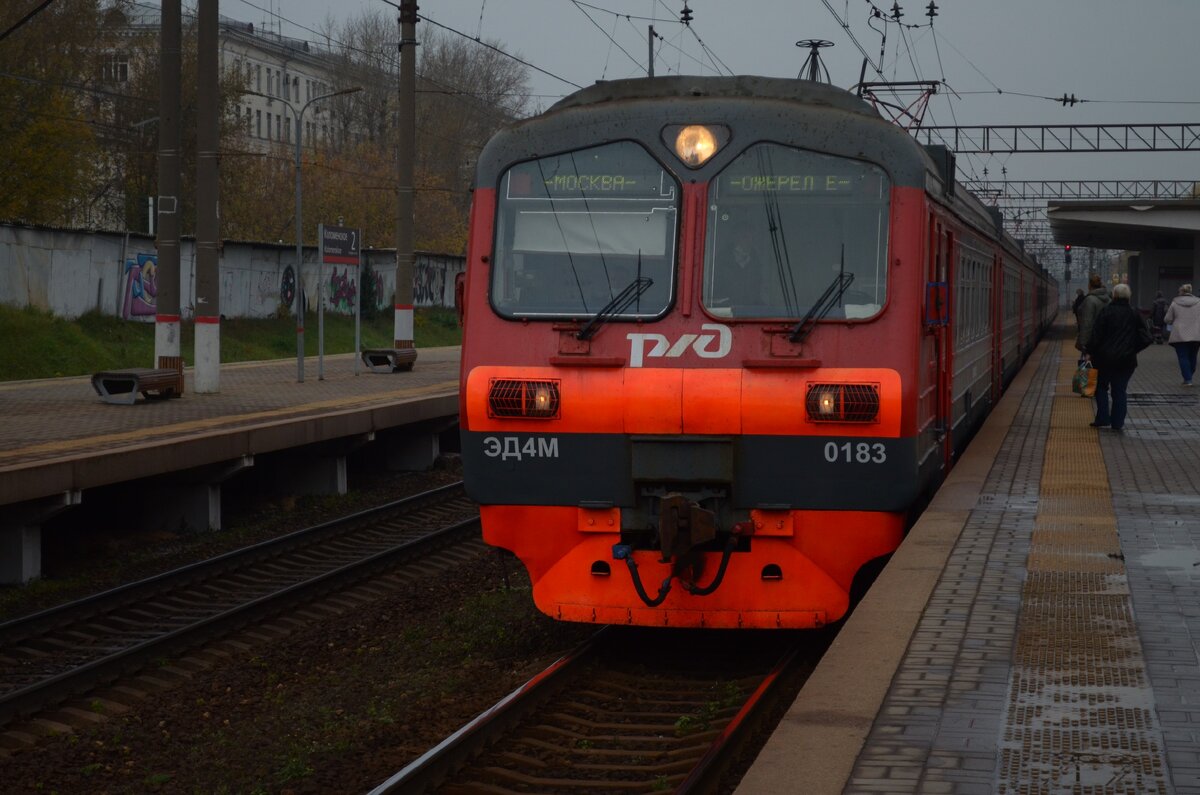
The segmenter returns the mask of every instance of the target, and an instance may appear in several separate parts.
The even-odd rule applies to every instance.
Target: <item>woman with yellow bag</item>
[[[1137,353],[1151,344],[1151,335],[1140,313],[1130,305],[1131,290],[1127,284],[1119,284],[1113,287],[1111,302],[1100,311],[1085,342],[1085,349],[1090,357],[1092,365],[1097,371],[1095,420],[1090,424],[1094,427],[1110,427],[1115,431],[1122,431],[1127,413],[1127,387],[1137,366]],[[1111,388],[1111,415],[1108,395]]]
[[[1094,396],[1098,379],[1098,373],[1085,354],[1079,361],[1077,370],[1072,380],[1072,391],[1081,396],[1090,398]]]

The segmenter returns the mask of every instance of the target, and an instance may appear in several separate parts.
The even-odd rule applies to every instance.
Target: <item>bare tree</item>
[[[418,120],[419,161],[432,170],[444,174],[451,182],[468,184],[478,153],[486,142],[497,130],[523,116],[528,102],[527,68],[493,50],[466,39],[432,29],[426,29],[418,65]]]
[[[528,100],[526,67],[476,42],[423,26],[418,52],[417,159],[418,246],[452,250],[464,248],[471,176],[480,150],[495,131],[523,115]],[[324,44],[335,64],[333,82],[337,87],[362,86],[362,92],[331,99],[328,105],[337,147],[344,155],[356,147],[363,162],[392,164],[385,173],[376,173],[371,201],[379,202],[381,183],[393,184],[399,55],[396,19],[379,11],[369,11],[360,16],[340,23],[328,18],[323,26]]]
[[[394,23],[380,11],[370,11],[343,24],[339,32],[340,46],[336,52],[345,74],[340,79],[348,84],[362,86],[362,93],[336,98],[333,114],[345,136],[393,146],[395,141],[390,138],[394,127],[392,123],[396,106],[396,88],[398,76],[397,32]]]

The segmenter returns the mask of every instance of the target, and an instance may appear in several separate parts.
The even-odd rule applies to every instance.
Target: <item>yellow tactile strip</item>
[[[999,792],[1006,793],[1169,793],[1164,755],[1131,603],[1099,433],[1111,433],[1087,427],[1093,416],[1092,402],[1070,392],[1075,357],[1073,347],[1064,342],[1043,465],[1038,508],[1023,587],[1005,729],[1000,746]]]

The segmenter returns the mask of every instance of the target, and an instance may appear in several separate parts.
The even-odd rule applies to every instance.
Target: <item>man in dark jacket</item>
[[[1130,305],[1130,287],[1119,283],[1112,289],[1112,301],[1100,311],[1095,320],[1086,347],[1093,366],[1097,368],[1096,415],[1092,427],[1110,427],[1119,432],[1123,427],[1127,411],[1127,387],[1137,366],[1137,353],[1149,345],[1151,341],[1150,334],[1139,312]],[[1110,387],[1112,400],[1111,415],[1109,409],[1109,391]]]
[[[1158,291],[1154,300],[1151,312],[1151,331],[1155,343],[1161,344],[1163,340],[1163,334],[1168,303],[1160,290]]]
[[[1092,273],[1089,277],[1089,291],[1080,305],[1077,314],[1078,326],[1077,339],[1074,347],[1082,353],[1089,353],[1088,344],[1094,322],[1100,311],[1111,302],[1109,293],[1098,274]]]

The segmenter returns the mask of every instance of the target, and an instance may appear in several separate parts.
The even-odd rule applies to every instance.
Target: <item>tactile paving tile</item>
[[[1170,396],[1197,397],[1179,386],[1174,351],[1163,345],[1143,352],[1132,386],[1135,396],[1123,435],[1089,428],[1093,403],[1072,393],[1069,378],[1077,353],[1068,344],[1047,344],[969,517],[943,570],[843,793],[952,793],[960,795],[1079,792],[1167,792],[1200,795],[1200,471],[1195,465],[1200,411]],[[1070,676],[1077,659],[1082,676]],[[1056,328],[1050,339],[1069,336]],[[1048,450],[1053,429],[1056,448]]]
[[[999,749],[998,793],[1170,793],[1164,751],[1133,613],[1106,470],[1097,431],[1088,427],[1092,405],[1063,390],[1074,368],[1069,354],[1061,361],[1042,470],[1039,508],[1034,522],[1019,620],[1004,730]]]

